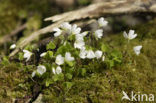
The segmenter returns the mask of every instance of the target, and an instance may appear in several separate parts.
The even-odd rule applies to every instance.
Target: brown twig
[[[5,43],[6,42],[10,41],[12,36],[14,36],[26,28],[26,23],[22,25],[21,25],[18,27],[13,31],[9,34],[6,35],[1,38],[0,39],[0,45]]]

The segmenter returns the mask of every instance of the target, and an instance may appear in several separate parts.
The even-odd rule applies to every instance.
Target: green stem
[[[130,49],[130,45],[129,47],[130,44],[130,40],[128,38],[127,46],[126,50],[127,48],[126,52],[127,50],[127,55],[129,58],[129,60],[128,60],[131,64],[132,62],[132,56],[130,52],[129,53]]]

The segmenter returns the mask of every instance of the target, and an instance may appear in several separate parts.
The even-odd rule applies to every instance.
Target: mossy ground
[[[132,92],[131,91],[144,93],[149,94],[154,94],[156,97],[156,41],[155,43],[156,37],[156,19],[150,22],[134,27],[134,28],[138,34],[138,37],[130,42],[130,45],[128,51],[131,55],[122,57],[126,61],[119,66],[109,69],[101,68],[104,70],[99,73],[93,73],[86,77],[74,78],[72,81],[74,84],[70,90],[61,91],[58,83],[58,87],[52,86],[46,88],[41,92],[43,96],[42,101],[48,103],[56,103],[54,102],[62,103],[60,102],[67,103],[121,103],[122,91],[124,90],[128,93]],[[11,102],[13,98],[19,98],[27,96],[31,93],[30,86],[31,88],[31,82],[29,85],[28,79],[31,74],[26,74],[29,72],[25,72],[21,69],[19,69],[15,64],[11,64],[7,66],[0,66],[0,102],[7,103]],[[104,38],[104,44],[106,41],[110,45],[115,48],[123,51],[127,49],[125,44],[127,41],[123,37],[121,33],[115,35],[111,35]],[[133,51],[133,46],[137,45],[142,45],[143,47],[139,56],[136,56]],[[124,103],[128,101],[122,101]]]
[[[156,37],[156,34],[155,36],[156,30],[154,29],[156,26],[156,20],[149,22],[149,23],[134,27],[134,28],[138,34],[138,38],[134,40],[130,41],[129,51],[131,55],[130,57],[124,57],[125,61],[125,63],[121,64],[121,65],[111,69],[107,69],[103,68],[103,72],[91,74],[89,77],[80,78],[76,78],[72,81],[75,83],[71,90],[70,90],[63,95],[63,97],[57,98],[56,94],[49,89],[49,88],[43,92],[43,100],[49,103],[53,101],[53,102],[57,101],[62,102],[59,100],[65,101],[68,103],[121,103],[122,94],[123,90],[127,92],[127,93],[131,93],[131,91],[144,93],[148,94],[152,94],[156,95],[156,49],[155,51],[156,45],[155,41]],[[127,49],[125,43],[127,42],[124,38],[121,32],[120,34],[112,35],[109,36],[104,38],[104,42],[110,43],[108,44],[117,49],[124,51]],[[141,45],[143,46],[143,48],[140,55],[138,56],[134,55],[133,46],[140,45]],[[130,59],[133,61],[129,62],[129,60]],[[123,102],[127,103],[125,102],[127,101],[122,101]]]

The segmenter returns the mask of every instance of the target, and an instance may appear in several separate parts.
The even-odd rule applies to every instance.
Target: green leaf
[[[47,51],[45,56],[42,58],[46,58],[48,60],[52,58],[53,56],[53,51]]]
[[[23,60],[24,59],[23,54],[21,51],[18,55],[18,59],[21,60]]]
[[[23,68],[23,63],[16,63],[16,66],[20,68]]]
[[[114,65],[114,61],[112,60],[108,60],[106,61],[109,68],[112,68]]]
[[[53,80],[56,81],[60,81],[64,79],[64,77],[63,73],[58,74],[57,76],[57,74],[53,76]]]
[[[20,18],[26,18],[28,16],[27,11],[23,10],[19,10],[18,15]]]
[[[68,39],[71,40],[69,41],[75,40],[75,35],[69,35]]]
[[[120,51],[114,50],[111,54],[112,60],[113,60],[118,63],[121,63],[122,55]]]
[[[24,49],[28,50],[29,51],[37,50],[38,49],[36,45],[28,44],[30,45],[27,45]]]
[[[74,67],[71,67],[71,68],[67,66],[65,69],[66,74],[67,73],[71,73],[72,74],[74,70]]]
[[[65,75],[67,79],[72,79],[72,74],[68,73],[66,74]]]
[[[119,58],[113,58],[113,60],[119,63],[121,63],[121,59]]]
[[[108,46],[104,44],[101,45],[101,50],[104,52],[108,51]]]
[[[67,51],[65,46],[60,46],[57,50],[57,51],[56,55],[65,53]]]
[[[86,70],[87,69],[84,68],[80,69],[80,74],[83,76],[87,75],[86,74]]]
[[[47,44],[46,48],[47,50],[51,49],[55,49],[56,47],[56,46],[53,42],[49,42],[51,43]]]
[[[51,51],[49,51],[47,52],[49,57],[52,58],[53,56],[53,52]]]
[[[2,62],[0,62],[4,65],[8,65],[10,63],[7,57],[5,56],[4,55]]]
[[[54,82],[50,79],[47,79],[45,83],[46,87],[47,87]]]
[[[58,76],[56,75],[54,75],[53,78],[54,81],[58,81]]]
[[[72,89],[70,88],[74,85],[73,84],[72,82],[65,82],[64,85],[66,89]]]
[[[72,61],[66,61],[67,64],[71,67],[75,66],[74,65],[74,62]]]

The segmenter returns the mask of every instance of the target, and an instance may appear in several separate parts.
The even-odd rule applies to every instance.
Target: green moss
[[[6,66],[1,66],[0,69],[0,102],[2,103],[7,102],[9,103],[15,99],[21,99],[25,97],[26,96],[30,95],[30,85],[32,85],[27,83],[29,82],[27,82],[29,74],[26,74],[23,70],[23,68],[16,67],[18,66],[14,64],[9,64]]]
[[[123,58],[125,62],[113,68],[109,69],[101,68],[104,66],[100,66],[101,73],[97,72],[86,77],[77,77],[70,81],[74,83],[71,89],[63,89],[63,82],[54,84],[49,87],[42,90],[43,97],[42,100],[47,103],[57,102],[60,103],[117,103],[121,103],[122,92],[123,90],[129,93],[131,91],[144,93],[149,94],[153,93],[156,97],[156,52],[155,47],[156,49],[155,36],[156,30],[153,28],[156,28],[156,20],[142,25],[137,25],[134,29],[138,32],[138,37],[130,42],[128,50],[126,44],[125,46],[126,41],[121,33],[114,35],[109,36],[104,38],[103,42],[108,44],[112,47],[119,50],[125,54]],[[30,88],[32,84],[32,81],[27,81],[30,75],[29,72],[26,72],[14,64],[8,65],[10,66],[0,67],[0,102],[10,102],[14,98],[20,98],[31,94]],[[137,45],[143,45],[143,50],[142,48],[141,53],[138,57],[134,54],[133,47]],[[128,54],[123,51],[127,50]]]
[[[134,28],[137,32],[138,33],[138,37],[130,42],[128,52],[132,55],[128,55],[124,56],[125,63],[124,63],[120,66],[107,70],[103,67],[103,72],[99,73],[91,74],[90,77],[79,78],[75,78],[75,79],[71,81],[74,82],[74,86],[68,91],[64,93],[60,92],[56,95],[54,91],[57,89],[52,86],[52,87],[43,91],[43,101],[50,103],[51,103],[51,101],[55,102],[58,101],[58,97],[59,95],[59,100],[61,100],[61,102],[70,103],[90,103],[90,101],[93,103],[121,103],[122,93],[123,90],[129,93],[132,91],[136,92],[140,91],[138,92],[149,94],[153,93],[152,94],[156,95],[156,61],[156,52],[155,48],[156,48],[155,38],[156,28],[155,30],[156,24],[156,20],[153,21],[142,25],[138,25]],[[116,35],[111,35],[107,37],[104,38],[104,43],[109,43],[109,45],[123,52],[127,50],[127,46],[124,44],[127,42],[124,38],[122,34],[123,33],[120,33]],[[138,56],[134,55],[133,47],[137,45],[143,45],[143,48],[140,55]]]

